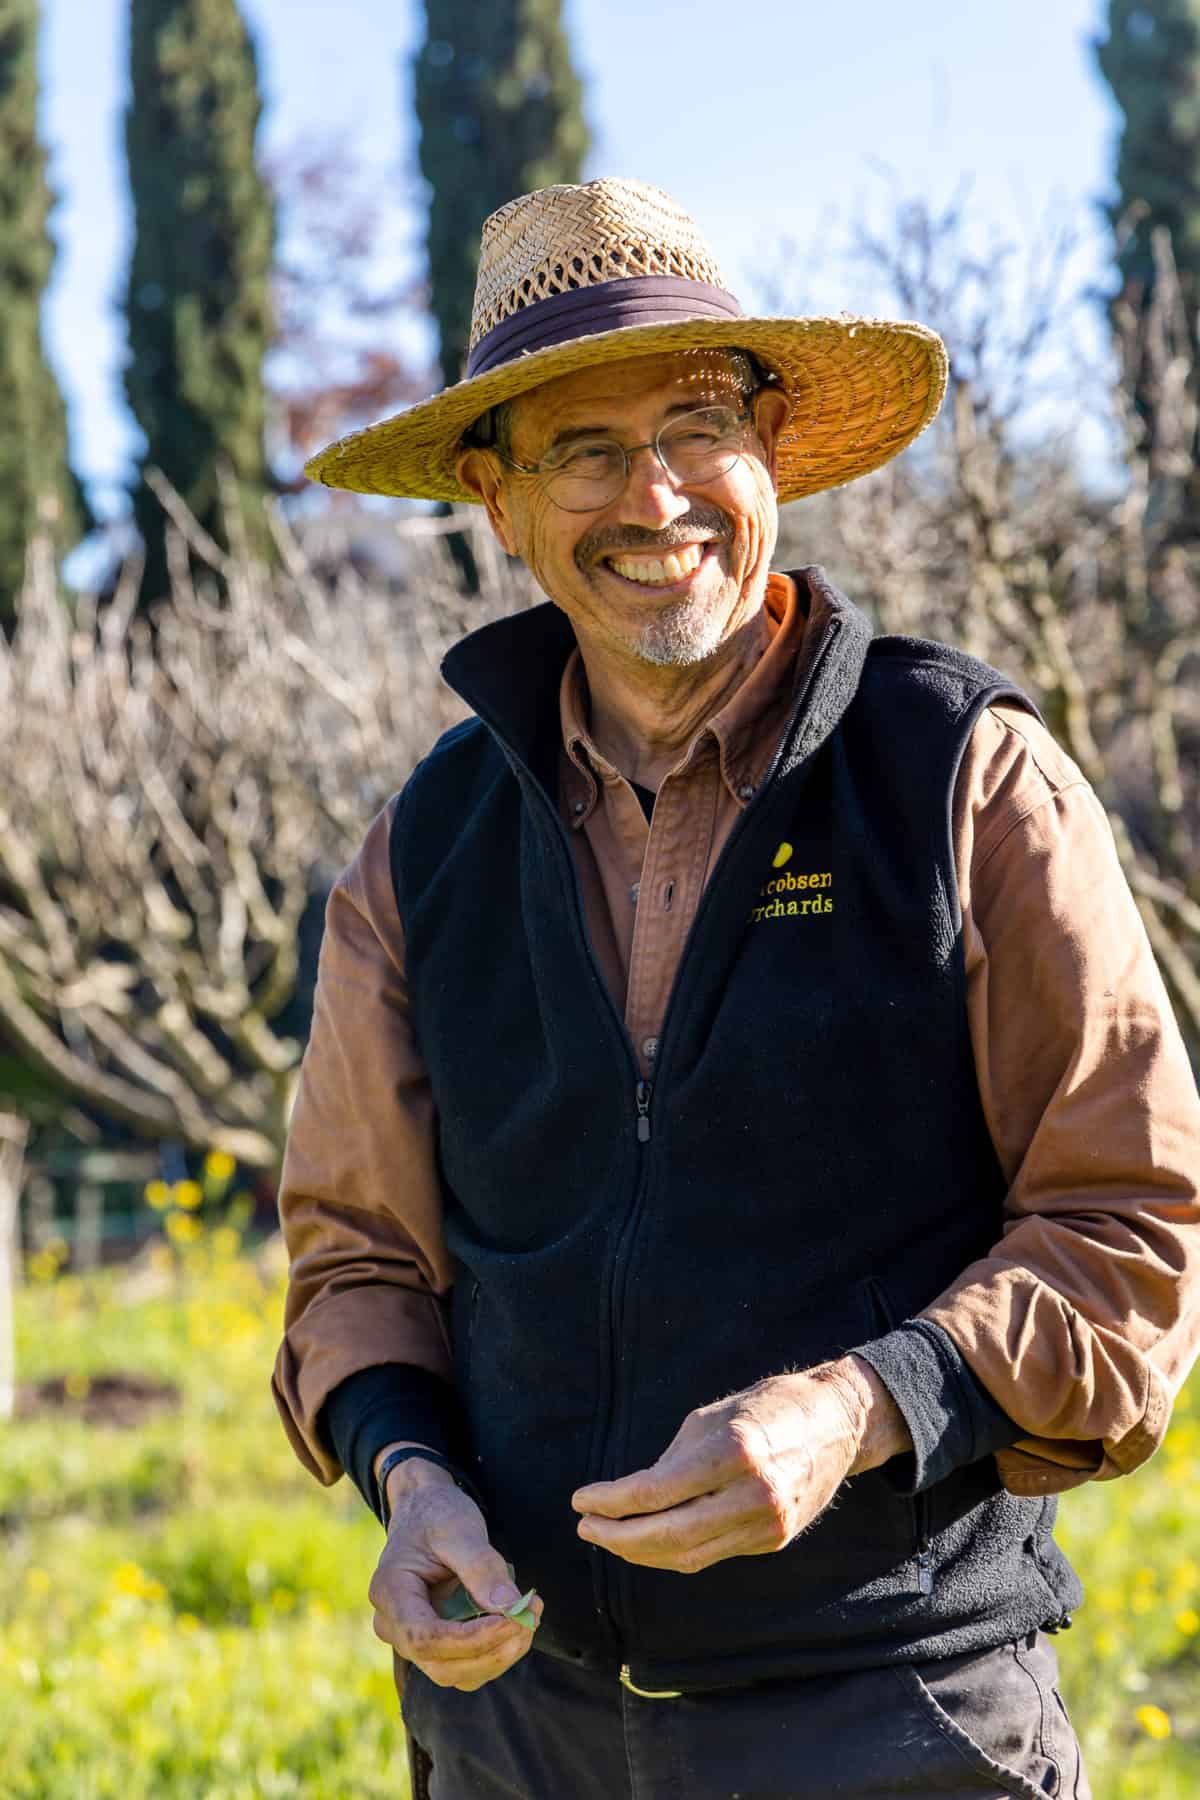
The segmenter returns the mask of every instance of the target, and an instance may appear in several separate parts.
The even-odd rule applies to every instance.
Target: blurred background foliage
[[[265,1396],[282,1295],[271,1189],[307,1025],[324,893],[373,814],[457,709],[436,673],[442,651],[464,631],[535,596],[471,513],[397,507],[398,523],[349,496],[310,493],[298,471],[311,449],[437,386],[402,325],[429,315],[444,379],[462,372],[481,219],[519,190],[588,173],[587,100],[560,0],[424,0],[422,39],[405,74],[418,122],[426,280],[380,287],[371,253],[386,209],[345,141],[312,139],[268,163],[259,150],[259,61],[239,0],[130,0],[126,164],[134,233],[124,296],[128,399],[145,438],[129,501],[136,537],[91,533],[92,593],[63,582],[62,559],[95,525],[70,460],[64,409],[41,339],[52,202],[38,122],[38,0],[0,0],[0,356],[10,403],[0,460],[0,1360],[0,1516],[8,1578],[0,1590],[0,1792],[17,1796],[396,1795],[404,1779],[389,1665],[371,1636],[365,1595],[377,1530],[351,1493],[319,1494],[294,1464]],[[884,629],[949,638],[1021,678],[1109,808],[1119,850],[1194,1057],[1200,1057],[1200,484],[1200,0],[1109,0],[1094,62],[1123,117],[1105,216],[1111,274],[1102,292],[1077,290],[1070,271],[1088,220],[1048,215],[1039,229],[981,248],[966,191],[949,200],[892,186],[883,205],[841,221],[863,293],[942,332],[951,352],[951,390],[939,421],[909,454],[864,482],[784,509],[778,565],[820,561]],[[1200,1552],[1188,1507],[1200,1469],[1200,1400],[1185,1394],[1165,1450],[1138,1478],[1070,1495],[1062,1532],[1091,1596],[1059,1652],[1098,1795],[1170,1800],[1200,1791]],[[782,237],[743,300],[770,311],[820,310],[799,279],[820,261]],[[1098,461],[1073,428],[1086,417],[1107,448]],[[1099,317],[1109,354],[1084,351]]]

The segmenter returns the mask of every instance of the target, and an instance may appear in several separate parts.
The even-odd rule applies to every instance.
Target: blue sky
[[[1104,0],[908,0],[903,10],[886,0],[656,0],[566,0],[578,62],[587,82],[594,144],[588,173],[632,176],[662,185],[700,219],[734,287],[745,287],[782,237],[805,247],[794,280],[806,308],[824,312],[864,303],[837,249],[848,217],[886,204],[888,169],[904,191],[946,201],[967,176],[978,233],[1026,237],[1050,206],[1082,216],[1108,184],[1118,115],[1094,73],[1087,41],[1101,26]],[[99,505],[112,511],[137,440],[120,395],[121,325],[116,306],[129,241],[121,145],[127,0],[43,0],[43,128],[61,201],[53,225],[61,250],[46,320],[50,352],[68,400],[76,460]],[[402,0],[242,0],[259,45],[267,107],[262,140],[267,151],[345,131],[372,177],[397,196],[409,190],[415,161],[408,64],[420,30],[420,8]],[[413,268],[419,222],[405,215],[380,252],[381,274]]]

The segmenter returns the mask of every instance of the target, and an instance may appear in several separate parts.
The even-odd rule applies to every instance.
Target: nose
[[[616,504],[620,514],[621,522],[639,524],[658,529],[690,511],[691,502],[661,461],[653,444],[639,446],[630,453],[630,472],[624,488]]]

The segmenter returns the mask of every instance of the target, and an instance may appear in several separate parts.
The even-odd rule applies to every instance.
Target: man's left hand
[[[571,1503],[581,1515],[578,1536],[633,1563],[692,1574],[728,1557],[770,1553],[786,1546],[823,1512],[846,1477],[877,1465],[912,1445],[902,1415],[872,1367],[853,1355],[811,1371],[768,1378],[749,1389],[691,1413],[655,1465],[611,1482],[595,1482],[575,1492]]]

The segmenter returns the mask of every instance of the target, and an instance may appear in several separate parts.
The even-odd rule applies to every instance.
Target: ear
[[[460,451],[456,459],[455,472],[459,481],[479,497],[486,510],[493,533],[508,555],[515,556],[518,552],[500,466],[496,457],[487,449],[469,448]]]
[[[767,387],[759,390],[753,400],[753,414],[756,432],[762,444],[764,453],[763,459],[774,484],[776,477],[777,447],[779,435],[790,414],[791,406],[786,394],[778,387]]]

